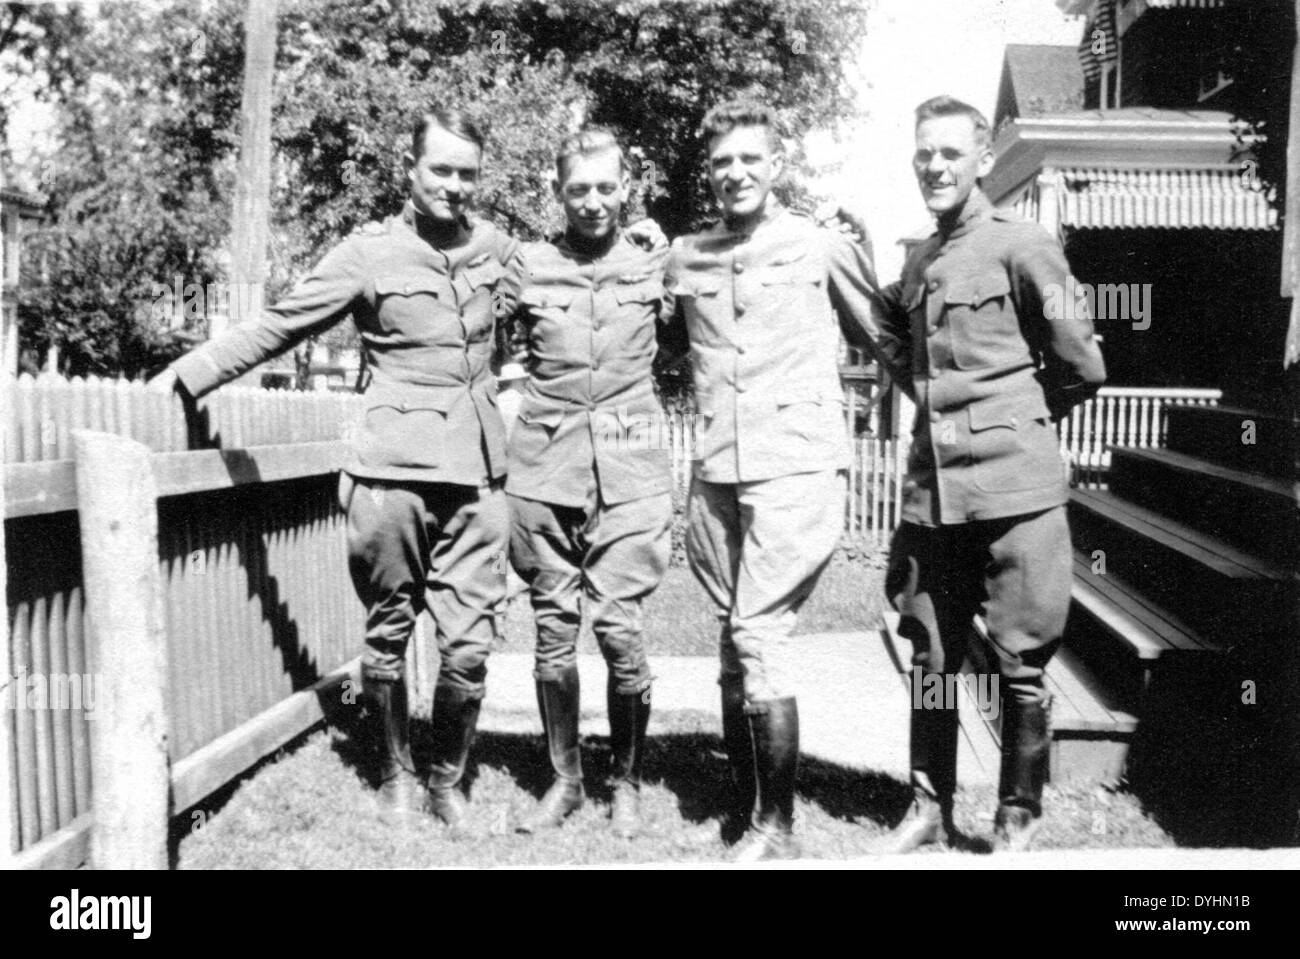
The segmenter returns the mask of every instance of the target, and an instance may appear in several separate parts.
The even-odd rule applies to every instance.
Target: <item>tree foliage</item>
[[[555,141],[584,120],[611,125],[631,144],[639,184],[633,214],[647,208],[671,235],[693,229],[711,215],[696,132],[707,108],[736,93],[756,94],[778,109],[788,129],[793,175],[781,189],[791,203],[806,203],[798,138],[812,128],[832,126],[853,108],[852,86],[844,65],[853,61],[866,27],[863,0],[530,0],[281,0],[273,112],[275,164],[270,289],[271,298],[357,225],[395,212],[406,194],[401,165],[414,113],[428,104],[455,103],[481,119],[489,132],[479,211],[522,238],[537,238],[559,226],[550,184]],[[70,68],[53,91],[63,106],[53,194],[54,223],[37,242],[48,282],[30,281],[20,304],[20,323],[29,346],[59,343],[71,372],[138,372],[161,364],[183,346],[154,309],[158,286],[172,286],[174,277],[202,286],[224,278],[242,75],[242,1],[199,0],[165,7],[104,3],[88,31],[68,39]],[[201,316],[181,316],[180,332],[203,335]]]

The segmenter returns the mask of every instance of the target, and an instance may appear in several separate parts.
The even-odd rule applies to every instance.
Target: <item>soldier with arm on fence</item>
[[[994,163],[988,122],[976,109],[951,97],[938,97],[917,108],[914,172],[927,206],[937,219],[937,232],[910,255],[900,283],[888,289],[893,327],[910,347],[910,375],[899,380],[916,402],[917,413],[904,493],[903,522],[893,538],[885,590],[901,615],[899,631],[913,643],[913,667],[927,675],[959,672],[977,613],[982,613],[999,662],[1002,699],[1002,757],[996,835],[999,845],[1023,849],[1039,822],[1050,740],[1043,674],[1064,630],[1071,590],[1071,546],[1065,512],[1068,482],[1052,422],[1094,394],[1106,376],[1090,318],[1057,316],[1045,307],[1052,289],[1064,290],[1069,270],[1059,243],[1038,226],[992,206],[977,184]],[[880,846],[880,851],[901,852],[946,839],[951,830],[959,722],[954,702],[939,708],[915,706],[910,715],[911,775],[915,800],[907,816]]]
[[[486,662],[505,597],[504,563],[510,523],[503,485],[506,468],[505,434],[490,366],[494,345],[494,310],[512,311],[520,284],[520,245],[487,222],[467,216],[479,177],[483,138],[473,123],[457,111],[437,107],[417,117],[405,163],[411,193],[401,213],[363,228],[337,245],[291,293],[255,321],[240,325],[183,357],[152,382],[157,388],[179,388],[197,397],[351,315],[359,332],[372,377],[340,485],[340,500],[347,512],[349,559],[353,582],[368,614],[362,669],[363,694],[378,723],[380,805],[400,815],[430,809],[451,827],[463,825],[467,811],[460,785],[485,689]],[[434,703],[432,763],[427,797],[415,773],[409,747],[404,655],[419,613],[427,605],[435,623],[441,662]]]
[[[535,683],[555,781],[521,831],[532,832],[558,825],[584,802],[579,743],[579,684],[576,649],[584,602],[608,669],[606,692],[613,766],[612,822],[615,833],[628,838],[637,832],[641,767],[650,708],[651,674],[642,639],[641,603],[659,584],[668,566],[672,512],[669,450],[662,441],[662,414],[651,377],[663,291],[666,244],[647,252],[629,240],[619,222],[631,182],[626,158],[612,131],[594,126],[565,139],[558,152],[554,190],[566,216],[566,230],[557,240],[524,246],[525,278],[515,323],[530,374],[510,440],[507,490],[512,516],[511,561],[529,587],[537,628]]]
[[[789,641],[800,609],[832,556],[843,529],[849,453],[838,368],[839,334],[885,358],[894,344],[881,336],[876,320],[882,311],[873,268],[861,245],[782,207],[770,191],[783,166],[774,112],[759,103],[728,103],[711,110],[703,124],[711,186],[724,215],[720,224],[673,242],[666,281],[689,339],[698,414],[686,546],[691,568],[713,602],[720,622],[721,694],[724,739],[731,767],[733,792],[724,811],[723,834],[728,839],[745,826],[758,799],[749,840],[736,854],[741,861],[798,855],[791,826],[799,743],[797,703],[774,655]]]

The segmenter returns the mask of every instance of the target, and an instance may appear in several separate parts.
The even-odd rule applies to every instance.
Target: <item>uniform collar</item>
[[[589,260],[600,259],[613,253],[628,242],[621,225],[615,229],[615,238],[606,251],[598,255],[594,256],[587,250],[574,246],[570,241],[567,231],[561,234],[554,244],[561,251],[576,257]]]
[[[460,246],[468,242],[473,232],[473,226],[463,214],[458,221],[459,229],[449,243],[442,228],[429,217],[416,210],[412,201],[408,199],[404,205],[401,216],[402,220],[410,229],[427,242],[439,248]]]
[[[741,237],[747,237],[779,220],[786,212],[785,207],[770,194],[763,215],[764,216],[751,226],[742,230],[734,230],[729,227],[724,218],[718,221],[718,229],[720,233]]]
[[[994,209],[981,187],[977,186],[973,188],[955,222],[949,229],[945,230],[941,221],[939,225],[939,234],[942,239],[951,239],[965,234]]]

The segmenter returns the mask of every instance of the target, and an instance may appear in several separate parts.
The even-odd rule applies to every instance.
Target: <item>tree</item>
[[[61,105],[57,152],[45,161],[53,222],[30,238],[19,300],[19,325],[28,369],[50,344],[58,344],[68,374],[137,374],[151,371],[183,351],[203,323],[204,296],[177,303],[160,291],[180,286],[205,291],[223,277],[222,248],[228,225],[234,120],[239,100],[228,78],[239,75],[239,19],[230,15],[234,0],[208,6],[208,18],[196,27],[195,8],[179,6],[156,10],[125,4],[106,5],[99,20],[70,44],[69,56],[78,67],[63,77],[56,96]]]
[[[633,214],[647,205],[671,236],[696,227],[711,214],[696,131],[707,107],[741,91],[760,92],[786,120],[794,164],[784,195],[799,205],[808,201],[800,176],[799,136],[847,115],[854,100],[844,64],[852,62],[865,28],[866,3],[853,0],[528,0],[281,0],[273,124],[275,171],[269,300],[358,225],[396,212],[405,195],[400,156],[408,147],[412,114],[426,103],[456,102],[485,120],[489,133],[480,211],[525,240],[543,236],[560,225],[549,185],[557,136],[585,119],[614,126],[633,148],[640,187]],[[197,286],[224,279],[242,55],[239,0],[205,0],[161,9],[127,4],[102,4],[98,21],[69,48],[79,71],[56,90],[63,112],[54,204],[59,217],[42,240],[51,281],[30,287],[20,303],[20,325],[30,346],[58,342],[72,372],[147,371],[163,363],[183,345],[159,317],[153,290],[178,276]],[[199,331],[203,317],[182,311],[180,333]]]

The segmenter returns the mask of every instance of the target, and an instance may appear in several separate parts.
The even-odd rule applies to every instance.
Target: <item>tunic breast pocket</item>
[[[574,333],[569,313],[577,293],[575,288],[531,286],[524,289],[519,300],[524,309],[527,341],[530,354],[535,359],[553,361],[568,355],[576,349],[585,354],[589,345],[588,339]]]
[[[982,369],[1007,365],[1028,357],[1028,349],[1021,334],[1014,307],[1010,300],[1010,285],[1006,274],[1000,271],[983,276],[952,282],[946,291],[944,321],[948,325],[954,363],[960,369]]]
[[[436,275],[412,276],[379,276],[375,281],[376,312],[382,332],[415,335],[428,332],[443,314],[453,309],[454,299],[452,289],[446,278]]]
[[[765,316],[779,324],[785,321],[798,324],[817,311],[818,304],[823,295],[823,278],[818,262],[805,255],[800,255],[792,259],[772,263],[761,270],[759,276],[763,302],[759,305]]]
[[[614,294],[618,307],[616,314],[608,319],[614,324],[611,335],[616,338],[615,346],[618,353],[627,356],[648,356],[655,348],[655,322],[658,317],[664,294],[663,286],[655,281],[633,284],[619,284],[614,287]],[[597,317],[603,328],[607,318]]]
[[[459,295],[461,315],[468,339],[473,342],[491,336],[496,316],[505,311],[506,306],[498,292],[498,285],[505,272],[503,266],[489,255],[484,259],[473,261],[462,268],[454,280]]]

